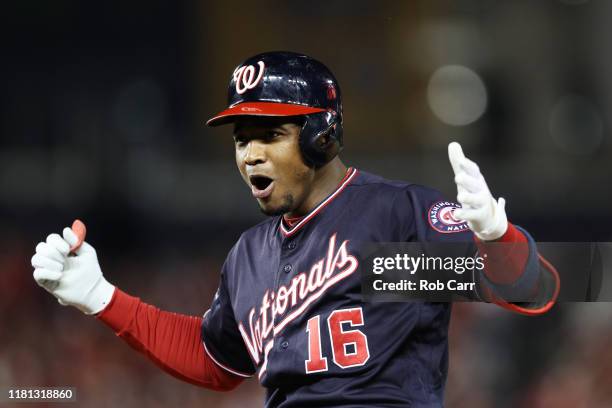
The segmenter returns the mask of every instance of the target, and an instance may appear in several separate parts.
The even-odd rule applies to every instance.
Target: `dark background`
[[[29,261],[37,242],[81,217],[88,225],[88,241],[96,248],[107,280],[159,307],[200,316],[210,304],[224,257],[241,232],[263,218],[235,168],[229,128],[205,129],[204,121],[224,107],[227,83],[235,66],[250,55],[275,49],[304,52],[326,63],[336,75],[344,92],[345,150],[341,156],[346,163],[384,176],[433,186],[452,198],[456,194],[445,146],[454,139],[479,164],[495,196],[505,196],[510,219],[530,231],[538,241],[612,241],[611,159],[612,58],[608,40],[612,34],[612,2],[590,0],[394,2],[390,1],[228,2],[163,1],[94,3],[60,0],[52,2],[32,1],[5,3],[1,14],[0,185],[0,386],[59,385],[76,386],[80,406],[220,406],[261,406],[262,391],[254,379],[230,394],[217,394],[174,380],[132,351],[97,321],[60,305],[33,282]],[[446,406],[495,407],[515,406],[602,407],[612,404],[611,308],[608,303],[560,304],[544,317],[526,319],[489,305],[462,304],[455,307],[451,330],[451,363]]]

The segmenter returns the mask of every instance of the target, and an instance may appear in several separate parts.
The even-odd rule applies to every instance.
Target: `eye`
[[[246,145],[247,141],[246,137],[245,137],[242,135],[234,135],[234,139],[235,145],[239,147],[243,147]]]
[[[276,139],[277,138],[283,135],[278,131],[276,130],[271,130],[267,132],[267,138],[270,140]]]

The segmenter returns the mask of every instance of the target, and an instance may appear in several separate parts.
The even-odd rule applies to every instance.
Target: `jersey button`
[[[281,348],[283,349],[287,349],[289,345],[289,342],[287,341],[283,341],[281,344]]]
[[[283,271],[286,273],[287,273],[291,272],[292,268],[292,265],[291,264],[287,264],[283,267]]]
[[[295,242],[291,242],[288,244],[288,248],[291,249],[291,250],[296,248],[297,244]]]

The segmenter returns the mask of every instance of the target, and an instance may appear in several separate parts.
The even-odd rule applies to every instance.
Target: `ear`
[[[319,146],[319,148],[324,149],[327,147],[330,142],[330,133],[332,131],[330,128],[330,132],[325,133],[322,134],[318,136],[317,143]]]
[[[342,147],[342,127],[337,114],[332,111],[324,112],[306,115],[306,120],[300,135],[300,146],[306,164],[316,167],[321,167],[333,159],[338,154]]]

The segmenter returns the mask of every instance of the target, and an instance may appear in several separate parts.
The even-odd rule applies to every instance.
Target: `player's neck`
[[[304,216],[331,194],[334,192],[347,173],[347,168],[337,156],[329,163],[316,171],[314,182],[314,186],[310,194],[304,201],[300,207],[291,212],[285,214],[285,217],[291,218]]]

